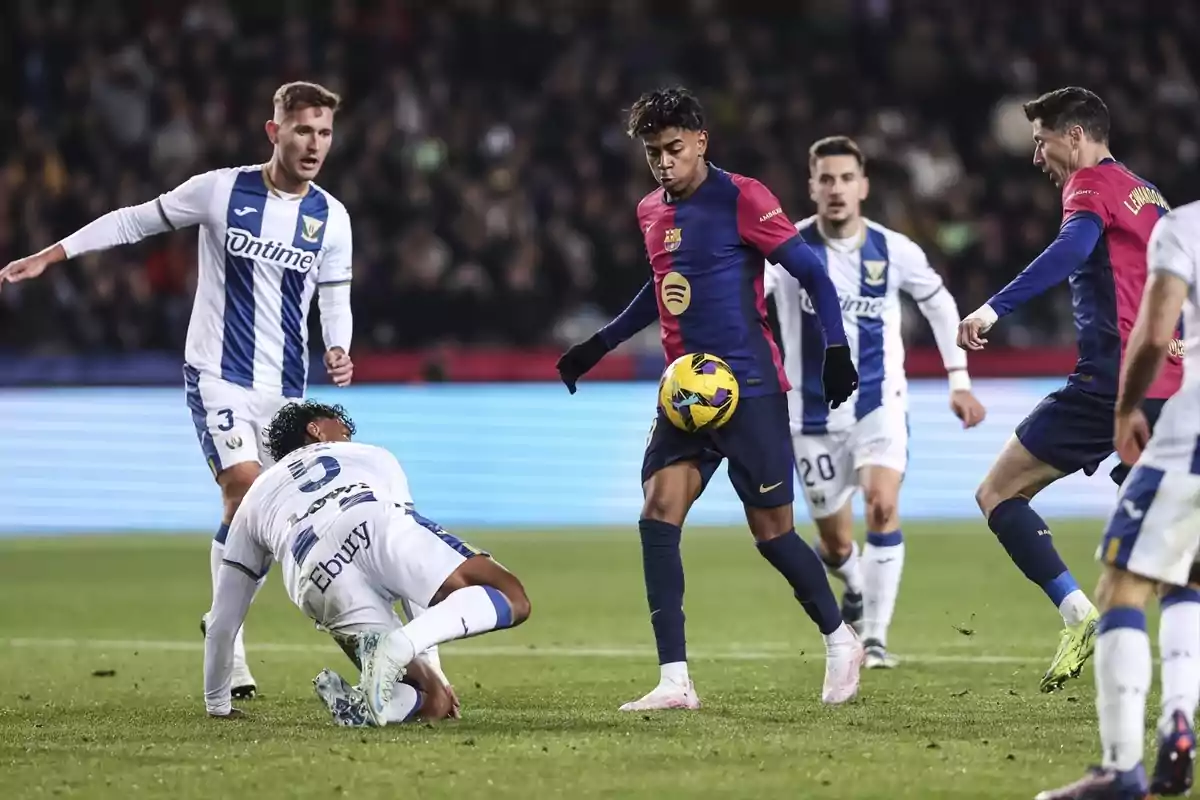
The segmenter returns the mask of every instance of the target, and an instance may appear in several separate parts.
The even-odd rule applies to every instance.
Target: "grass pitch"
[[[744,529],[685,530],[686,600],[693,677],[705,706],[699,713],[620,714],[617,706],[650,690],[657,679],[635,530],[465,534],[520,575],[530,592],[534,615],[523,628],[444,646],[444,665],[463,701],[462,721],[368,731],[334,728],[309,681],[325,665],[356,677],[346,658],[289,603],[274,573],[250,612],[247,645],[262,696],[242,705],[250,717],[234,722],[207,719],[202,702],[202,646],[197,619],[209,604],[208,539],[192,535],[0,540],[0,797],[174,798],[512,798],[592,797],[1021,798],[1076,777],[1097,755],[1091,668],[1055,696],[1038,694],[1038,680],[1057,644],[1060,621],[1045,597],[1022,577],[980,522],[970,523],[908,526],[906,575],[891,641],[902,668],[865,673],[861,697],[850,706],[828,710],[818,703],[824,656],[819,638],[783,582],[758,555]],[[1054,528],[1059,549],[1088,589],[1094,584],[1099,523],[1061,523]]]

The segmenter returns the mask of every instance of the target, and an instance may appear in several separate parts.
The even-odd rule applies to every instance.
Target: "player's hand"
[[[826,348],[822,379],[825,400],[832,408],[836,409],[851,396],[858,387],[859,376],[853,362],[849,347],[845,345],[836,345]]]
[[[227,714],[216,714],[209,712],[208,716],[213,719],[224,720],[235,720],[244,718],[246,716],[244,712],[237,708],[231,708]]]
[[[327,371],[336,386],[343,387],[349,385],[352,379],[354,366],[352,360],[342,347],[333,347],[326,351],[324,361]]]
[[[52,261],[46,253],[39,253],[19,259],[8,264],[0,271],[0,289],[5,282],[17,282],[37,277],[42,274]]]
[[[984,420],[986,416],[986,409],[970,390],[956,390],[951,393],[950,408],[957,418],[962,421],[963,429],[973,428]]]
[[[562,381],[572,395],[577,391],[576,383],[579,379],[598,364],[608,352],[608,348],[598,332],[584,342],[575,345],[568,349],[556,362],[556,368]]]
[[[1118,413],[1115,417],[1114,436],[1114,446],[1123,464],[1132,465],[1138,461],[1151,435],[1148,422],[1143,412],[1139,409],[1135,409],[1132,413],[1122,414]]]
[[[982,350],[988,341],[983,335],[990,329],[991,325],[985,320],[973,315],[964,319],[959,323],[957,335],[957,343],[960,348],[966,350]]]

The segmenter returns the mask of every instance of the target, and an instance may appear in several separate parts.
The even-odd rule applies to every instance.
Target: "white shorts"
[[[300,609],[334,636],[392,629],[401,625],[393,604],[402,599],[426,608],[442,585],[468,557],[485,554],[453,536],[436,524],[413,512],[372,501],[342,514],[337,523],[303,553],[299,540],[293,544],[292,563],[284,570],[290,596]],[[293,563],[298,554],[300,564]]]
[[[1098,560],[1150,579],[1178,586],[1187,585],[1190,571],[1200,549],[1200,475],[1190,473],[1187,468],[1166,470],[1144,461],[1138,462],[1122,485],[1116,507],[1110,518],[1097,554]]]
[[[265,447],[263,432],[277,411],[287,403],[297,401],[273,392],[243,387],[184,365],[186,399],[204,456],[214,475],[238,463],[254,461],[266,467],[273,463]]]
[[[904,473],[907,466],[908,428],[905,410],[901,407],[883,406],[870,413],[846,430],[815,435],[793,434],[796,468],[811,516],[816,520],[834,515],[849,501],[860,484],[858,471],[867,466],[881,466]]]

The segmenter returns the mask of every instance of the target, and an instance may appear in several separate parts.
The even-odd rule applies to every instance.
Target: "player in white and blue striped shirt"
[[[214,585],[229,524],[247,490],[269,458],[262,439],[263,429],[281,405],[305,396],[308,365],[308,312],[318,287],[327,371],[338,386],[349,385],[354,367],[349,357],[352,329],[350,299],[352,240],[349,213],[337,199],[313,183],[332,144],[333,122],[341,98],[317,84],[299,82],[282,85],[273,97],[274,115],[264,126],[275,151],[267,164],[221,169],[197,175],[150,202],[109,212],[46,250],[7,265],[0,273],[0,284],[36,277],[54,263],[184,227],[199,226],[199,275],[186,342],[184,372],[187,401],[203,452],[221,489],[224,503],[223,521],[212,546],[211,567]],[[247,666],[240,630],[235,647],[234,694],[239,697],[253,696],[257,687]]]
[[[981,422],[986,411],[970,391],[965,353],[956,346],[958,315],[956,303],[918,245],[909,238],[863,218],[859,209],[869,189],[861,151],[851,139],[838,136],[820,140],[810,148],[810,193],[819,213],[795,226],[823,261],[839,294],[847,338],[860,377],[859,387],[847,402],[832,411],[822,398],[821,379],[825,342],[810,301],[794,279],[777,265],[767,264],[767,290],[775,302],[784,364],[792,388],[789,403],[797,471],[821,540],[820,552],[830,571],[845,582],[842,616],[863,634],[867,669],[895,665],[885,646],[899,587],[905,551],[898,510],[899,490],[907,464],[907,394],[899,292],[909,293],[931,325],[950,380],[950,407],[966,428]],[[867,515],[867,544],[861,558],[853,534],[851,497],[862,487]]]

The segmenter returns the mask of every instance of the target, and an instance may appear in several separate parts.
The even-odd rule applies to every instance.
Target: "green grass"
[[[444,664],[464,704],[461,722],[360,731],[335,728],[312,692],[310,680],[324,665],[355,675],[339,651],[289,603],[274,573],[252,609],[246,631],[251,664],[264,695],[243,705],[250,716],[234,723],[204,716],[199,615],[209,605],[208,539],[188,536],[0,540],[0,797],[329,798],[595,797],[1020,798],[1076,777],[1097,754],[1091,669],[1057,695],[1039,695],[1037,682],[1056,646],[1060,620],[1043,595],[1023,579],[981,523],[907,526],[907,569],[891,643],[898,655],[912,657],[895,672],[865,672],[861,698],[850,706],[828,710],[819,703],[822,642],[785,587],[738,529],[688,531],[684,536],[691,671],[705,705],[701,713],[619,714],[616,706],[649,690],[657,679],[635,532],[496,533],[468,535],[522,577],[533,601],[533,617],[524,627],[444,647]],[[1057,544],[1083,584],[1093,586],[1099,523],[1062,523],[1055,527]]]

